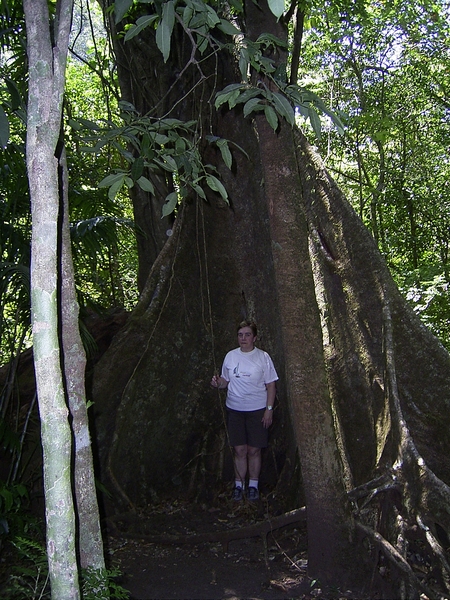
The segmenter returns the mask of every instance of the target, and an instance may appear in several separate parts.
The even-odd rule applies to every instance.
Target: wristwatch
[[[270,410],[269,411],[273,410],[273,406],[266,406],[266,410]]]

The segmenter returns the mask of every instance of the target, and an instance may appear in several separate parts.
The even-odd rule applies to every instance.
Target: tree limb
[[[397,549],[393,546],[379,533],[357,521],[355,523],[357,528],[366,536],[370,538],[382,551],[389,561],[399,568],[406,577],[410,587],[410,591],[421,589],[429,598],[434,597],[434,595],[415,575],[409,564],[403,556],[399,553]],[[418,598],[419,596],[417,592],[414,596],[414,598]],[[411,600],[413,597],[409,596]]]
[[[133,539],[140,539],[150,543],[163,544],[194,544],[220,542],[226,552],[229,544],[233,540],[250,538],[259,536],[263,537],[275,530],[280,528],[306,519],[306,508],[302,507],[283,514],[279,516],[236,529],[195,534],[187,534],[173,535],[169,534],[151,535],[144,533],[145,526],[143,526],[142,519],[138,518],[136,514],[132,513],[123,514],[108,518],[108,523],[112,525],[117,535],[123,537]],[[132,530],[124,532],[118,529],[114,524],[118,521],[125,521],[132,522]]]

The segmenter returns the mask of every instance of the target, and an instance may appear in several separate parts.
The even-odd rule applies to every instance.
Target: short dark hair
[[[257,336],[257,326],[255,322],[251,320],[247,319],[240,322],[237,328],[237,332],[242,328],[246,327],[250,327],[254,336]]]

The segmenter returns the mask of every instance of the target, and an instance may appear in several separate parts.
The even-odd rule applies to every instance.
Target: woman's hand
[[[218,375],[214,375],[212,378],[210,383],[212,387],[219,389],[223,389],[227,387],[228,382],[225,379]]]
[[[273,410],[267,410],[267,408],[264,412],[262,420],[263,426],[263,427],[267,429],[271,426],[273,418]]]

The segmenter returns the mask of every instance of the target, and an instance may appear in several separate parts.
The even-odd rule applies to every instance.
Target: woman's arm
[[[276,391],[276,383],[274,382],[270,382],[272,383],[266,384],[267,393],[267,397],[266,408],[270,406],[271,407],[273,407],[275,399]]]
[[[276,385],[274,381],[270,383],[266,384],[267,396],[266,405],[266,409],[263,416],[262,421],[264,427],[267,428],[272,424],[273,416],[273,407],[275,399],[276,393]]]

